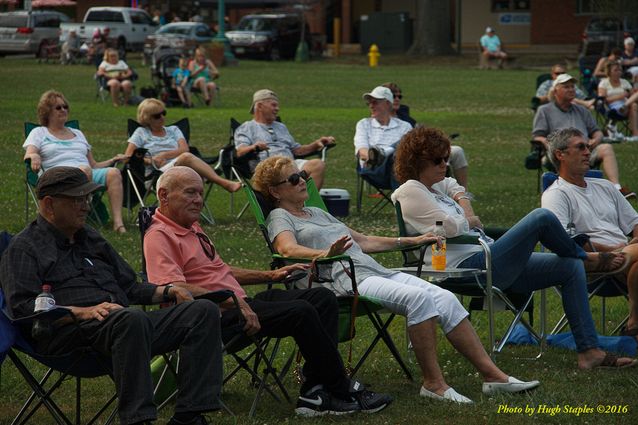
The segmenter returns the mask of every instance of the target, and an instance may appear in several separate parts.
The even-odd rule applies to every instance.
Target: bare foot
[[[616,273],[621,271],[627,263],[627,255],[623,252],[601,252],[599,253],[587,253],[587,259],[584,261],[585,271],[589,273]]]
[[[125,228],[124,224],[119,224],[121,225],[114,225],[113,230],[117,233],[122,234],[127,232],[126,228]]]
[[[228,180],[225,181],[225,182],[221,184],[222,187],[229,192],[232,193],[239,191],[241,189],[242,185],[240,182],[236,182]]]
[[[638,362],[636,360],[628,357],[619,357],[613,354],[604,351],[600,349],[591,349],[578,355],[578,365],[579,369],[588,370],[599,368],[623,368],[635,366]]]

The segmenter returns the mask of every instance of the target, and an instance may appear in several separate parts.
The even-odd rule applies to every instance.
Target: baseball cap
[[[39,178],[36,187],[38,199],[42,199],[46,196],[83,196],[91,193],[102,186],[89,180],[87,176],[81,169],[74,167],[61,166],[52,168],[43,173]]]
[[[554,81],[551,88],[555,88],[557,85],[566,83],[567,82],[572,81],[576,82],[575,78],[568,74],[560,74]]]
[[[630,44],[633,45],[635,45],[635,41],[632,37],[628,37],[624,39],[624,45],[626,46]]]
[[[278,101],[278,97],[274,91],[267,89],[263,89],[255,92],[253,96],[252,104],[249,112],[252,114],[254,113],[255,104],[258,102],[267,100],[272,99]]]
[[[485,30],[486,33],[495,32],[495,31],[492,27],[488,26],[487,26]]]
[[[381,86],[377,86],[370,92],[363,95],[363,99],[367,101],[370,97],[378,100],[386,100],[392,103],[394,99],[392,92],[389,88]]]

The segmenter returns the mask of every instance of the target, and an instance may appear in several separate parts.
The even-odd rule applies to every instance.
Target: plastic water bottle
[[[51,285],[47,284],[42,284],[42,292],[36,297],[35,302],[34,313],[39,313],[49,311],[55,308],[56,304],[55,300],[51,292]],[[53,330],[51,321],[43,318],[37,318],[32,325],[32,337],[37,340],[51,336]]]
[[[436,225],[434,233],[437,237],[438,235],[441,239],[441,244],[437,243],[432,245],[432,266],[434,270],[438,270],[440,271],[445,270],[446,266],[446,234],[443,225],[443,221],[436,221]]]

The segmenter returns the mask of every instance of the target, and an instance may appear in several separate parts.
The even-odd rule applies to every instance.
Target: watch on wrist
[[[170,289],[175,285],[169,284],[164,286],[163,295],[163,302],[168,302],[172,300],[169,296],[169,293]]]

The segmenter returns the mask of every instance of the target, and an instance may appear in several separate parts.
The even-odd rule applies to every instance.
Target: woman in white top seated
[[[164,103],[154,98],[149,98],[141,102],[137,111],[137,120],[141,126],[136,129],[129,139],[127,148],[125,152],[125,157],[131,157],[137,148],[147,149],[151,156],[147,161],[147,172],[154,168],[163,172],[176,165],[189,167],[196,171],[202,178],[219,185],[229,192],[235,192],[241,188],[241,184],[221,177],[206,163],[196,156],[189,152],[189,147],[183,134],[177,126],[165,127],[166,108]]]
[[[127,105],[133,86],[131,79],[132,71],[128,65],[124,61],[119,59],[118,51],[112,48],[105,49],[103,60],[98,68],[97,75],[105,78],[107,86],[110,92],[113,104],[116,107],[120,106],[119,93],[122,92],[122,105]]]
[[[32,130],[23,145],[26,150],[25,159],[30,159],[32,171],[39,172],[58,166],[69,166],[81,168],[95,183],[105,186],[109,197],[111,211],[113,219],[113,229],[117,232],[122,233],[126,231],[122,218],[123,189],[120,170],[111,166],[125,157],[121,155],[117,155],[107,161],[97,162],[94,158],[90,146],[82,132],[65,126],[69,115],[69,105],[62,93],[50,90],[42,94],[37,107],[38,118],[41,125]]]
[[[604,98],[609,107],[623,117],[628,117],[630,124],[633,137],[638,135],[638,91],[632,94],[633,88],[630,82],[621,78],[622,74],[622,68],[620,62],[610,62],[605,65],[605,71],[607,78],[602,79],[598,86],[598,95]]]
[[[628,367],[636,364],[635,360],[615,356],[600,349],[588,301],[586,271],[615,272],[627,264],[624,253],[587,253],[570,238],[554,214],[548,210],[540,208],[533,211],[517,223],[496,241],[491,243],[492,267],[495,286],[503,290],[525,293],[557,285],[561,285],[563,307],[575,339],[578,355],[578,368],[589,369],[599,367]],[[463,188],[454,179],[445,177],[450,151],[450,141],[439,129],[419,127],[406,134],[402,139],[395,154],[395,174],[402,184],[392,195],[392,201],[401,203],[403,215],[408,232],[415,235],[434,231],[436,221],[442,221],[448,237],[458,236],[473,229],[482,229],[483,225],[473,210]],[[485,253],[474,245],[460,245],[447,244],[447,267],[474,268],[485,268]],[[539,241],[554,253],[533,252]],[[431,255],[428,255],[427,262],[431,263]]]

